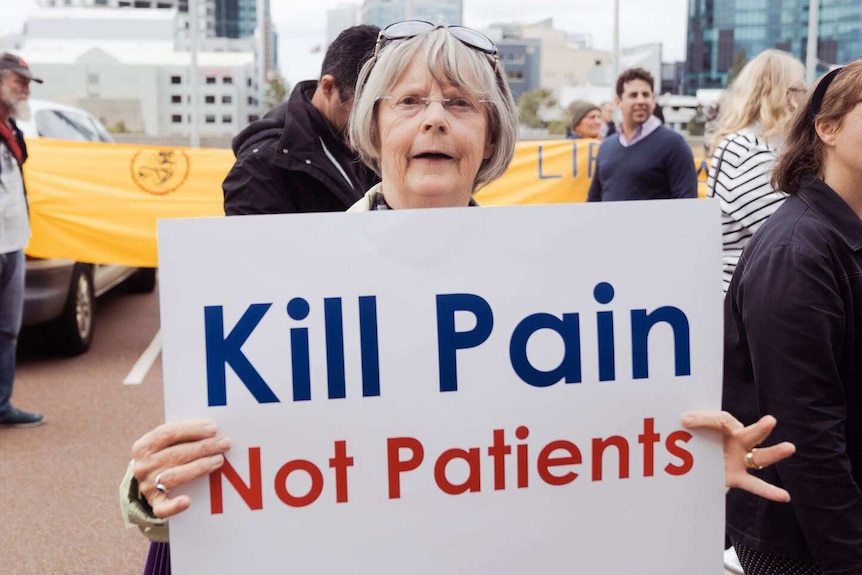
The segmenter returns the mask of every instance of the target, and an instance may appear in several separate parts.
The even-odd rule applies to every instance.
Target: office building
[[[42,8],[74,8],[79,7],[103,9],[107,8],[135,10],[177,10],[178,16],[175,21],[179,30],[188,30],[190,25],[189,0],[37,0],[37,5]],[[215,9],[214,0],[197,0],[197,10],[200,34],[202,36],[215,36]]]
[[[359,5],[350,3],[342,3],[333,9],[327,10],[326,27],[326,47],[328,47],[342,31],[357,24],[359,20]]]
[[[45,84],[32,84],[33,97],[49,99],[86,108],[110,126],[122,124],[129,130],[151,136],[189,136],[194,119],[201,136],[232,136],[263,113],[260,100],[259,69],[254,39],[201,38],[197,55],[196,74],[192,73],[190,51],[178,47],[177,10],[124,10],[79,7],[75,8],[46,8],[33,13],[27,21],[27,34],[18,52],[46,79]],[[198,106],[192,106],[192,98],[196,93]]]
[[[805,63],[807,57],[809,0],[759,0],[755,2],[740,2],[736,0],[689,0],[689,13],[687,47],[686,92],[693,95],[698,89],[724,87],[735,60],[739,62],[749,59],[766,49],[775,48],[788,51]],[[862,3],[857,0],[819,0],[818,53],[818,75],[834,64],[844,64],[862,56]]]
[[[256,0],[213,0],[215,7],[214,13],[215,27],[215,35],[219,37],[236,38],[250,37],[254,34],[257,24]]]
[[[382,28],[394,22],[407,19],[422,19],[436,24],[447,25],[462,25],[463,15],[463,0],[364,0],[361,11],[361,22],[368,24],[375,25]]]

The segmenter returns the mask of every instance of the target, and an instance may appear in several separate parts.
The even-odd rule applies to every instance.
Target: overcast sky
[[[519,21],[532,22],[551,17],[555,28],[570,32],[592,34],[594,48],[607,49],[612,48],[613,28],[613,3],[609,0],[464,0],[464,25],[480,28],[496,22]],[[317,77],[322,56],[311,52],[314,47],[325,43],[326,11],[345,3],[361,4],[361,0],[271,0],[272,17],[279,33],[279,60],[281,69],[290,83]],[[663,43],[663,61],[683,60],[685,56],[685,39],[687,0],[620,0],[620,42],[622,47],[653,42]],[[29,11],[36,7],[36,0],[0,0],[3,15],[0,19],[0,36],[19,31]]]

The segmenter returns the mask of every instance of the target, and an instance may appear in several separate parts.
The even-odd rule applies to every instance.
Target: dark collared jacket
[[[16,122],[13,118],[9,118],[9,123],[11,127],[16,141],[22,153],[22,159],[19,166],[23,167],[23,165],[27,158],[28,154],[26,145],[23,134],[17,126]],[[0,139],[5,139],[0,133]],[[2,169],[2,165],[0,165],[0,169]]]
[[[768,219],[744,251],[730,285],[725,304],[724,408],[748,425],[766,413],[776,416],[779,424],[767,443],[790,441],[797,445],[796,455],[759,473],[766,480],[787,488],[792,498],[789,504],[773,503],[736,489],[727,496],[727,532],[738,541],[761,552],[784,557],[813,560],[826,575],[862,573],[862,361],[862,221],[844,201],[822,181],[811,178]]]
[[[228,215],[344,211],[361,198],[370,187],[378,181],[376,175],[362,163],[333,129],[326,119],[311,103],[311,96],[318,85],[314,80],[298,83],[288,101],[276,107],[264,118],[250,125],[234,138],[233,145],[236,161],[223,183],[224,207]]]

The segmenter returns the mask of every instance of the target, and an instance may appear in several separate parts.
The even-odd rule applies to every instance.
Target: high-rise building
[[[215,8],[215,35],[220,37],[237,38],[249,37],[253,35],[257,26],[257,0],[214,0]]]
[[[383,28],[391,23],[407,19],[420,19],[443,25],[461,25],[463,18],[463,0],[365,0],[362,7],[361,18],[362,22]]]
[[[189,0],[37,0],[37,4],[43,8],[81,7],[98,8],[112,8],[146,10],[165,10],[176,9],[178,13],[177,23],[180,29],[188,29],[190,25],[189,6]],[[215,36],[215,17],[214,0],[199,0],[197,6],[200,35],[207,37]]]
[[[164,9],[134,9],[123,6],[100,7],[96,1],[68,7],[46,4],[29,15],[18,52],[52,81],[34,87],[34,96],[76,105],[114,123],[120,123],[137,132],[156,137],[190,135],[194,128],[203,137],[230,137],[263,114],[262,96],[265,77],[262,61],[261,43],[254,38],[229,38],[198,35],[194,61],[188,43],[190,29],[178,25],[183,16],[176,6]]]
[[[747,2],[735,0],[689,0],[686,83],[686,92],[693,95],[698,88],[724,88],[730,71],[744,61],[750,59],[765,49],[776,48],[790,52],[805,63],[807,57],[809,0],[762,0]],[[819,71],[824,71],[834,64],[843,64],[862,56],[862,4],[857,0],[819,0],[818,55]]]
[[[328,47],[342,31],[357,24],[359,17],[359,5],[350,3],[341,3],[334,9],[327,10],[326,28],[326,47]]]

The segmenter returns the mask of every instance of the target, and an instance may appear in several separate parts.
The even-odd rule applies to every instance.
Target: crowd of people
[[[723,434],[728,534],[747,575],[862,573],[862,220],[862,60],[831,71],[812,86],[806,86],[801,62],[783,51],[767,50],[750,61],[729,88],[717,118],[707,190],[722,214],[724,306],[724,411],[683,414],[683,426],[717,431]],[[330,45],[318,80],[299,83],[288,100],[235,138],[236,163],[223,183],[227,215],[332,211],[359,212],[418,208],[475,206],[474,191],[504,174],[514,154],[518,127],[517,109],[493,41],[472,29],[410,20],[379,29],[363,25],[346,30]],[[654,78],[637,67],[619,75],[614,103],[573,102],[569,137],[602,140],[588,201],[696,198],[697,182],[689,144],[655,117]],[[150,574],[169,572],[169,519],[190,507],[190,498],[170,491],[219,469],[231,444],[212,423],[198,421],[167,423],[143,435],[133,446],[133,457],[121,488],[124,515],[153,541],[145,571]],[[22,179],[9,180],[5,161],[2,184],[7,187]],[[0,112],[6,104],[7,93],[0,90]],[[0,89],[6,85],[0,59]],[[0,400],[0,424],[6,409]],[[615,106],[621,121],[612,122]]]

